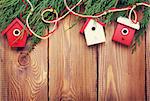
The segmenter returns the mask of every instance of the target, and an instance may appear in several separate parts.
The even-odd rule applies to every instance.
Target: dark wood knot
[[[21,52],[18,58],[18,62],[21,66],[25,66],[29,64],[30,62],[30,57],[28,52]]]

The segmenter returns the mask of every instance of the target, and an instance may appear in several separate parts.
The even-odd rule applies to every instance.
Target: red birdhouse
[[[6,29],[2,31],[2,35],[5,35],[6,34],[8,41],[10,47],[25,47],[26,42],[28,34],[28,33],[32,34],[27,30],[29,29],[25,28],[24,24],[17,18],[16,18],[11,22],[12,23],[8,25]]]
[[[98,22],[92,19],[88,19],[80,31],[80,33],[84,33],[86,40],[88,46],[96,44],[102,43],[106,41],[105,35],[103,27],[105,24],[101,22]]]
[[[113,38],[112,40],[118,42],[127,46],[130,46],[134,37],[135,31],[140,29],[140,25],[139,22],[135,23],[130,20],[130,19],[122,17],[119,17],[117,20],[118,24],[114,33]]]

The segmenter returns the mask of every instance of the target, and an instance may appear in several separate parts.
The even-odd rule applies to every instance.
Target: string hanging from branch
[[[130,21],[131,19],[131,15],[133,11],[134,13],[136,15],[134,9],[138,6],[145,6],[150,7],[150,4],[146,3],[142,2],[144,3],[137,3],[131,7],[131,6],[126,7],[118,9],[119,8],[111,8],[102,12],[98,14],[93,16],[94,15],[85,15],[74,12],[73,9],[74,9],[79,5],[81,4],[82,0],[79,1],[76,5],[71,8],[69,8],[68,4],[67,6],[67,2],[68,1],[64,0],[64,4],[68,11],[66,14],[61,17],[58,18],[58,14],[56,10],[55,10],[56,9],[52,10],[52,8],[44,10],[41,15],[42,16],[42,20],[46,23],[55,23],[55,24],[52,31],[51,30],[48,36],[43,36],[43,37],[38,35],[32,30],[31,29],[29,25],[28,20],[30,16],[34,10],[33,6],[30,1],[31,0],[27,0],[27,1],[30,5],[31,6],[31,10],[26,20],[26,22],[27,26],[32,33],[37,37],[41,39],[45,39],[49,38],[51,33],[52,33],[56,30],[57,22],[61,20],[66,17],[69,13],[71,13],[77,16],[84,18],[98,18],[103,16],[109,13],[117,12],[122,11],[130,10],[129,17]],[[44,13],[49,12],[53,12],[54,11],[54,12],[56,15],[56,19],[54,20],[50,20],[48,21],[44,19]],[[137,17],[137,16],[135,16],[136,18],[135,18],[136,20],[134,20],[134,23],[138,22],[137,21]]]

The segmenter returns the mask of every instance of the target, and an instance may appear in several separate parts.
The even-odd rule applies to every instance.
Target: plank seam
[[[97,86],[96,84],[97,88],[96,86],[97,90],[97,101],[99,101],[99,95],[98,97],[99,93],[99,50],[98,52],[99,46],[97,44],[96,49],[96,53],[97,57],[96,55],[97,68]]]
[[[47,70],[47,93],[48,101],[50,101],[49,92],[50,92],[49,89],[50,88],[49,85],[50,80],[49,77],[50,72],[49,74],[50,67],[49,58],[50,54],[49,53],[49,47],[50,49],[49,44],[50,39],[48,38],[47,51],[47,55],[48,55],[47,59],[48,63],[47,61],[48,65]],[[48,31],[49,33],[49,30]]]
[[[148,101],[148,98],[147,98],[147,54],[146,53],[147,52],[147,38],[145,37],[145,100]],[[146,33],[147,34],[147,33]],[[146,35],[145,36],[146,36]]]

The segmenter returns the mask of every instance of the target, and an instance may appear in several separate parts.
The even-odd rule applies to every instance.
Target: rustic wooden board
[[[73,16],[69,16],[60,22],[58,30],[54,34],[50,39],[49,46],[49,94],[50,100],[48,101],[96,101],[97,99],[97,85],[96,87],[97,76],[96,49],[97,48],[93,47],[88,48],[86,45],[83,35],[79,34],[79,31],[83,23],[77,23],[72,29],[68,30],[67,29],[77,22],[77,18]]]
[[[145,94],[146,92],[146,97],[147,101],[150,101],[150,24],[149,24],[147,29],[146,38],[146,91]],[[149,0],[149,1],[150,1],[150,0]]]
[[[113,23],[112,25],[110,25],[106,26],[106,30],[107,41],[106,43],[99,46],[99,91],[99,101],[144,101],[145,97],[145,44],[144,37],[141,46],[139,47],[138,48],[134,54],[131,53],[131,49],[119,44],[112,42],[112,37],[114,32],[115,26]]]
[[[1,61],[2,65],[0,68],[2,70],[5,77],[3,80],[5,81],[2,86],[3,91],[2,92],[4,97],[3,97],[2,101],[47,101],[48,98],[47,93],[47,66],[48,68],[47,61],[47,51],[48,53],[47,47],[48,43],[46,40],[41,43],[29,54],[27,52],[23,51],[16,51],[14,48],[14,50],[8,47],[6,39],[4,45],[0,50],[3,51],[3,58]],[[1,89],[1,84],[0,87]]]
[[[18,51],[10,49],[7,44],[7,40],[0,36],[0,97],[0,101],[60,101],[120,101],[144,101],[146,93],[145,90],[147,91],[147,101],[150,101],[150,57],[150,25],[148,28],[146,36],[146,44],[144,37],[140,47],[138,47],[135,53],[131,55],[131,49],[123,46],[111,41],[113,33],[114,33],[115,25],[113,24],[106,26],[107,43],[101,44],[97,46],[87,47],[84,36],[78,33],[84,22],[76,23],[78,19],[73,16],[69,16],[59,23],[59,28],[49,40],[43,40],[29,55],[24,51]],[[68,30],[68,28],[75,24],[75,26]],[[145,82],[145,75],[146,75],[146,85]],[[147,70],[146,72],[147,74],[145,74],[145,69]],[[19,57],[22,56],[22,58]],[[147,87],[144,86],[147,85]]]
[[[146,40],[146,87],[147,85],[146,89],[147,93],[146,91],[147,95],[146,93],[147,97],[147,101],[150,101],[150,23],[147,29]]]
[[[5,63],[4,65],[4,43],[3,45],[4,41],[4,38],[3,40],[2,36],[0,36],[0,101],[5,101],[5,100],[7,97],[6,88],[8,87],[6,86],[7,82],[5,81],[6,77],[5,73],[6,69],[4,67]]]

